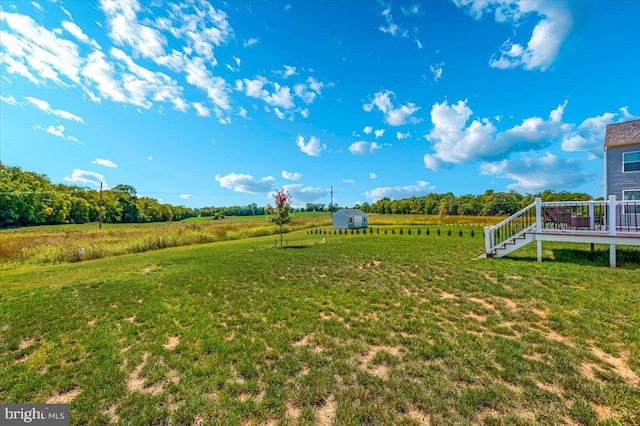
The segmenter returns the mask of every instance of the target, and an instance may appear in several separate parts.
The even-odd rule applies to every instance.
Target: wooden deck
[[[534,241],[537,242],[538,261],[542,261],[542,241],[609,244],[610,248],[610,263],[613,268],[616,264],[616,245],[640,246],[640,201],[617,201],[613,196],[607,201],[569,202],[550,202],[544,203],[539,199],[534,203],[493,227],[485,227],[486,257],[502,257]]]

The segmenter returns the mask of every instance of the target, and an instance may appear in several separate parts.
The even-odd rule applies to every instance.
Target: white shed
[[[342,209],[337,211],[333,214],[332,223],[333,228],[349,229],[368,228],[368,215],[361,210],[357,209]]]

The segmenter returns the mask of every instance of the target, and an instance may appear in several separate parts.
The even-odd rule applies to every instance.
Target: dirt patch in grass
[[[458,296],[454,294],[443,291],[441,291],[440,294],[440,298],[444,300],[451,299],[458,299]]]
[[[91,320],[87,322],[87,325],[91,327],[95,326],[95,325],[97,321],[94,319],[95,320]]]
[[[118,424],[120,419],[116,412],[117,406],[118,405],[113,404],[107,409],[103,411],[103,414],[109,419],[109,423],[112,424]]]
[[[326,321],[332,318],[332,315],[324,312],[320,312],[319,314],[321,319],[325,321]]]
[[[611,408],[607,406],[591,403],[591,407],[600,421],[604,421],[611,420],[615,419],[617,416],[615,412]]]
[[[623,359],[615,357],[605,352],[601,349],[597,347],[591,347],[592,353],[601,360],[609,364],[614,370],[617,374],[621,376],[628,385],[635,387],[640,386],[640,377],[632,370],[628,367]]]
[[[177,347],[180,342],[180,341],[179,337],[175,336],[170,336],[168,340],[163,346],[165,349],[169,350],[173,350]]]
[[[325,400],[323,404],[317,410],[315,414],[315,425],[320,426],[329,426],[333,424],[336,416],[337,407],[337,403],[332,393]]]
[[[546,333],[545,332],[545,337],[549,340],[550,340],[562,343],[570,347],[574,347],[574,343],[566,337],[561,335],[555,331],[551,330]]]
[[[285,405],[287,417],[295,424],[300,416],[301,412],[300,408],[295,405],[293,401],[289,400],[290,401],[287,401]]]
[[[154,395],[158,395],[163,392],[167,384],[167,382],[156,383],[150,386],[145,385],[146,380],[140,375],[147,363],[149,353],[145,352],[141,363],[136,366],[128,376],[126,380],[126,384],[129,391]],[[168,382],[177,383],[180,379],[180,375],[174,369],[169,369],[167,377]],[[164,364],[162,358],[158,363]]]
[[[431,424],[429,415],[420,410],[417,409],[413,407],[411,407],[407,412],[407,417],[420,425],[426,426]]]
[[[514,311],[518,309],[518,307],[517,303],[513,300],[509,298],[499,298],[509,309],[514,310]]]
[[[464,315],[464,316],[475,320],[476,321],[483,323],[486,322],[486,321],[488,317],[487,315],[483,315],[471,312]]]
[[[596,376],[596,372],[601,372],[600,368],[597,365],[593,363],[587,362],[582,362],[579,370],[583,377],[589,380],[595,381],[599,381]]]
[[[562,398],[563,394],[563,388],[558,385],[550,383],[536,382],[535,381],[536,386],[561,398]]]
[[[373,360],[379,352],[385,352],[394,356],[399,356],[401,347],[385,346],[371,346],[368,351],[361,355],[358,360],[361,369],[371,374],[384,380],[388,379],[389,366],[385,364],[372,364]]]
[[[20,351],[26,349],[30,347],[37,342],[33,339],[29,338],[21,341],[18,346],[18,350]]]
[[[56,392],[47,399],[46,404],[68,404],[72,402],[80,393],[80,389],[74,388],[64,392],[60,393]]]
[[[485,279],[495,284],[498,283],[498,279],[492,275],[488,273],[485,273],[484,276]]]
[[[494,305],[487,301],[483,299],[475,298],[470,298],[468,299],[480,305],[486,309],[491,310],[495,310]]]

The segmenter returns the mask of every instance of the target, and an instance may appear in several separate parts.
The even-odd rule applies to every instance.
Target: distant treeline
[[[23,171],[18,167],[8,167],[0,163],[0,227],[35,225],[97,222],[100,217],[100,191],[72,185],[54,184],[44,175]],[[489,190],[483,194],[456,196],[451,193],[441,194],[431,193],[425,196],[396,200],[384,198],[373,203],[358,204],[354,206],[368,213],[393,214],[416,214],[485,216],[510,215],[533,202],[537,196],[546,201],[564,201],[591,200],[591,195],[584,193],[556,192],[548,190],[540,193],[523,195],[515,192],[496,192]],[[106,223],[139,223],[178,220],[199,216],[217,219],[229,216],[266,215],[266,207],[254,203],[244,206],[190,208],[159,203],[157,199],[137,196],[136,189],[128,185],[118,185],[102,192],[102,220]],[[339,206],[309,203],[304,207],[293,210],[318,212],[336,210]]]
[[[490,216],[511,215],[534,202],[538,196],[544,201],[587,201],[593,198],[587,193],[559,192],[548,190],[534,194],[523,195],[515,192],[496,192],[488,189],[484,194],[478,195],[469,194],[461,196],[456,196],[451,193],[440,194],[432,193],[425,196],[396,200],[385,198],[379,200],[372,204],[366,203],[354,206],[368,213],[393,214],[428,214],[444,216],[451,215]]]
[[[54,184],[44,175],[23,171],[17,167],[7,167],[0,163],[0,227],[35,225],[97,222],[100,217],[100,191],[81,187],[61,184]],[[159,203],[157,199],[137,196],[135,188],[128,185],[119,185],[102,192],[102,221],[108,223],[139,223],[178,220],[198,215],[196,210],[185,207]]]

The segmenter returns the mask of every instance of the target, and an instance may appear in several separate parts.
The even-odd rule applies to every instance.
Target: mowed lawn
[[[7,403],[70,403],[71,424],[283,424],[355,425],[360,424],[640,424],[640,265],[623,261],[620,269],[607,268],[607,254],[584,261],[564,246],[545,245],[545,263],[535,263],[534,247],[505,259],[480,260],[484,245],[481,227],[431,226],[429,235],[415,227],[379,233],[339,235],[298,231],[285,235],[289,248],[274,248],[274,236],[174,248],[75,263],[17,267],[0,273],[0,401]]]

